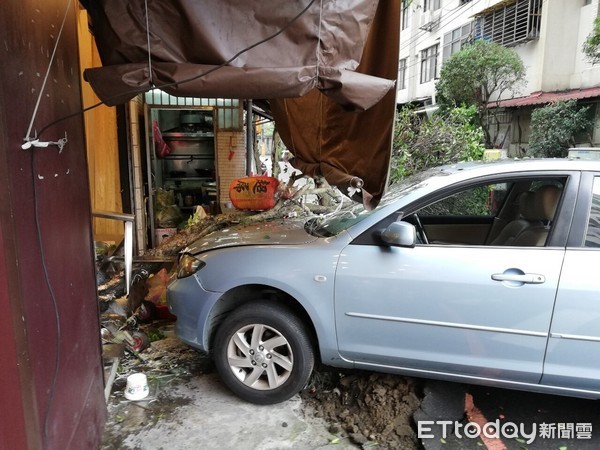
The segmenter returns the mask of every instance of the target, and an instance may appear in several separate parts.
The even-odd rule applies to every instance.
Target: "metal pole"
[[[129,294],[132,273],[133,253],[133,226],[135,218],[134,214],[129,214],[105,211],[93,211],[92,214],[95,217],[124,221],[124,258],[125,268],[126,290],[126,294]]]
[[[253,103],[252,100],[246,100],[246,175],[251,176],[254,157],[254,144],[253,114],[252,107]]]

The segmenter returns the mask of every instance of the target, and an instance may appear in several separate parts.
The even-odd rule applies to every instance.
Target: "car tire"
[[[286,401],[299,392],[307,383],[314,367],[314,350],[308,333],[299,318],[288,309],[273,302],[255,302],[241,306],[235,310],[221,323],[215,336],[213,351],[213,356],[216,368],[227,387],[245,401],[257,404],[273,404]]]

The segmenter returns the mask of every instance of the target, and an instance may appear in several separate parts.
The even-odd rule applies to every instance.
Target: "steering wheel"
[[[412,214],[413,218],[414,216],[415,227],[419,238],[422,242],[424,244],[429,244],[429,242],[425,232],[424,228],[420,219],[417,213]]]

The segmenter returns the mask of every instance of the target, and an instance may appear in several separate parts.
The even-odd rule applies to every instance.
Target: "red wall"
[[[67,135],[68,142],[61,154],[55,146],[22,150],[22,146],[63,21],[68,0],[4,0],[0,13],[0,340],[0,406],[10,405],[10,413],[0,412],[0,448],[15,449],[28,448],[69,449],[98,448],[106,413],[104,399],[92,236],[89,188],[82,115],[76,115],[47,128],[40,140],[55,141]],[[40,130],[55,120],[79,111],[81,107],[76,25],[77,0],[72,0],[34,123],[34,129]]]

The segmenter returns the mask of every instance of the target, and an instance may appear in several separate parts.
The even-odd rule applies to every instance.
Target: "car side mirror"
[[[411,224],[404,221],[397,221],[390,224],[386,229],[381,232],[380,237],[384,243],[392,246],[407,247],[414,247],[416,242],[416,228]]]

